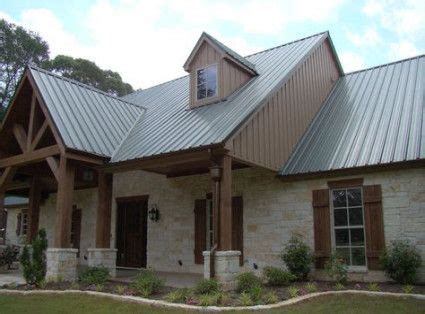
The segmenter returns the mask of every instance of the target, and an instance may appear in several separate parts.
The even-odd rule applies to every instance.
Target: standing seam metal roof
[[[281,85],[304,58],[309,55],[314,48],[328,37],[328,32],[318,34],[246,57],[246,59],[254,64],[259,75],[253,78],[246,84],[222,102],[189,110],[189,77],[187,76],[122,97],[131,102],[145,106],[148,110],[136,123],[125,140],[114,154],[111,161],[116,162],[183,150],[203,146],[221,143],[248,117],[255,111],[276,87]]]
[[[348,74],[339,79],[327,100],[298,144],[292,155],[280,172],[281,176],[311,173],[341,169],[383,164],[420,159],[425,159],[425,55]]]
[[[145,111],[144,107],[135,105],[118,97],[114,97],[89,86],[54,74],[34,66],[29,66],[29,70],[34,79],[39,90],[66,147],[95,154],[101,156],[110,157],[116,148],[124,139],[135,122]]]

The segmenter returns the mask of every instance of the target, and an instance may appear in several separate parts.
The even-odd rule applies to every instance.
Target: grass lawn
[[[12,296],[0,295],[0,312],[4,314],[9,313],[59,313],[63,314],[68,313],[150,313],[154,314],[167,313],[187,313],[187,312],[168,309],[160,309],[133,303],[128,303],[111,300],[107,298],[103,298],[71,294],[61,296],[57,295],[53,296],[42,295],[20,296]],[[425,301],[408,298],[376,297],[353,295],[346,295],[342,296],[326,296],[320,297],[295,305],[288,306],[283,308],[270,311],[264,311],[261,313],[386,313],[407,313],[411,314],[420,313],[425,313]]]

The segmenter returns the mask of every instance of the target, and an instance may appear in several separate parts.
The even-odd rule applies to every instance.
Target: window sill
[[[368,271],[367,267],[365,266],[351,266],[349,267],[348,268],[348,273],[367,273]]]

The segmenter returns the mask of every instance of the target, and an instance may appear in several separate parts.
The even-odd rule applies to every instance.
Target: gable
[[[328,38],[313,50],[308,57],[299,66],[287,81],[278,88],[276,92],[271,95],[265,104],[226,144],[232,154],[236,159],[278,171],[283,163],[287,161],[297,143],[318,111],[340,75],[339,69]]]

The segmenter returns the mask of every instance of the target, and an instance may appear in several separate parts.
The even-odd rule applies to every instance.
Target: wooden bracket
[[[59,181],[59,175],[58,171],[59,167],[59,162],[55,157],[51,156],[50,156],[46,158],[46,160],[49,166],[57,181]]]
[[[27,150],[27,136],[25,131],[22,125],[18,124],[15,124],[13,127],[13,133],[23,153],[25,153]]]

